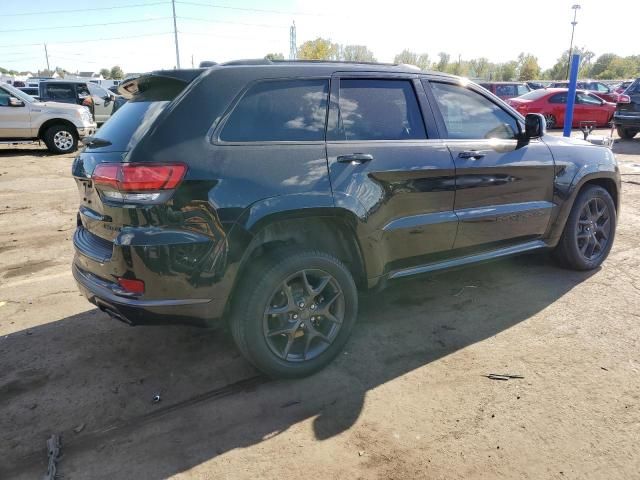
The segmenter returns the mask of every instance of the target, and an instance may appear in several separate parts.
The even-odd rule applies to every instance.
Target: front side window
[[[554,95],[549,99],[549,103],[558,104],[566,104],[567,100],[567,94],[568,93],[564,92],[563,93],[559,93]]]
[[[598,105],[596,106],[602,105],[602,101],[596,97],[592,95],[582,92],[577,92],[576,97],[577,103],[587,105]]]
[[[329,81],[322,79],[310,79],[308,80],[282,80],[261,82],[251,87],[237,104],[225,124],[220,135],[220,140],[228,142],[300,141],[323,141],[324,137],[329,86]]]
[[[513,97],[518,96],[516,88],[514,85],[498,85],[496,88],[496,95],[500,97]]]
[[[426,131],[414,89],[410,80],[380,79],[341,79],[340,84],[338,129],[330,134],[331,140],[349,140],[356,141],[379,140],[405,140],[426,139]]]
[[[525,94],[531,91],[531,89],[526,85],[517,85],[517,95],[520,96]]]
[[[88,90],[92,96],[100,98],[105,98],[109,97],[109,96],[108,92],[101,87],[93,83],[89,83],[87,84]]]
[[[516,120],[510,115],[495,104],[480,94],[462,86],[444,83],[431,82],[431,86],[447,130],[449,139],[488,139],[492,138],[511,139],[515,137],[519,130]]]
[[[8,92],[1,88],[0,89],[0,106],[8,106],[9,104],[9,100],[11,96]]]
[[[609,87],[599,82],[596,82],[595,84],[595,88],[592,89],[602,93],[609,93],[610,91]]]

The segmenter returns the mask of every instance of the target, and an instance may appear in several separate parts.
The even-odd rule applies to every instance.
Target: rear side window
[[[482,95],[462,86],[443,83],[431,82],[432,89],[442,116],[450,139],[488,139],[492,138],[511,139],[515,137],[519,130],[516,120],[512,116]]]
[[[261,82],[251,87],[237,104],[225,124],[220,135],[220,140],[228,142],[301,141],[324,141],[324,137],[329,86],[329,81],[321,79],[310,79],[308,80],[282,80]]]
[[[57,101],[76,101],[76,93],[73,85],[69,84],[45,84],[45,96],[48,100]]]
[[[425,126],[411,81],[403,80],[346,79],[341,79],[340,85],[338,129],[331,134],[331,140],[401,140],[426,139]]]

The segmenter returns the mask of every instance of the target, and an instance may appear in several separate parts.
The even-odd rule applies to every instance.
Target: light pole
[[[569,73],[571,62],[571,58],[573,46],[573,41],[574,37],[575,27],[577,23],[576,19],[578,10],[581,9],[581,5],[575,4],[571,7],[574,12],[574,17],[571,23],[572,27],[572,31],[568,58],[566,78],[569,79]]]

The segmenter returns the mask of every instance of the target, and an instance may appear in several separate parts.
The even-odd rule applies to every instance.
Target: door
[[[93,100],[95,121],[100,124],[106,122],[109,118],[113,110],[113,103],[111,94],[101,87],[92,83],[88,83],[87,86]]]
[[[439,139],[423,88],[417,76],[344,75],[332,77],[330,107],[327,131],[327,154],[331,183],[336,206],[358,211],[362,222],[359,234],[370,276],[376,276],[393,269],[425,263],[425,256],[450,250],[453,244],[457,223],[453,208],[455,182],[453,161],[443,141]]]
[[[603,101],[595,95],[584,92],[577,92],[574,110],[573,126],[580,127],[580,122],[596,122],[597,125],[603,125],[607,123],[609,119],[609,115],[611,115],[603,105]]]
[[[13,138],[31,138],[31,127],[29,105],[17,97],[13,96],[10,92],[0,87],[0,139]]]
[[[550,150],[542,140],[523,141],[518,139],[523,127],[514,115],[501,105],[484,96],[478,88],[454,83],[429,81],[431,95],[438,112],[438,119],[455,163],[456,173],[456,189],[454,209],[460,221],[454,247],[484,249],[501,244],[522,242],[542,237],[546,232],[553,206],[554,162]]]

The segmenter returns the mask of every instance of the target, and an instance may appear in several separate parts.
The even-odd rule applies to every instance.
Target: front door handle
[[[337,162],[342,163],[356,163],[360,164],[368,162],[373,160],[373,155],[369,154],[359,153],[352,153],[354,154],[343,155],[337,156]]]
[[[468,150],[470,151],[463,151],[458,154],[458,158],[476,160],[482,158],[487,155],[488,152],[484,151],[472,150]]]

